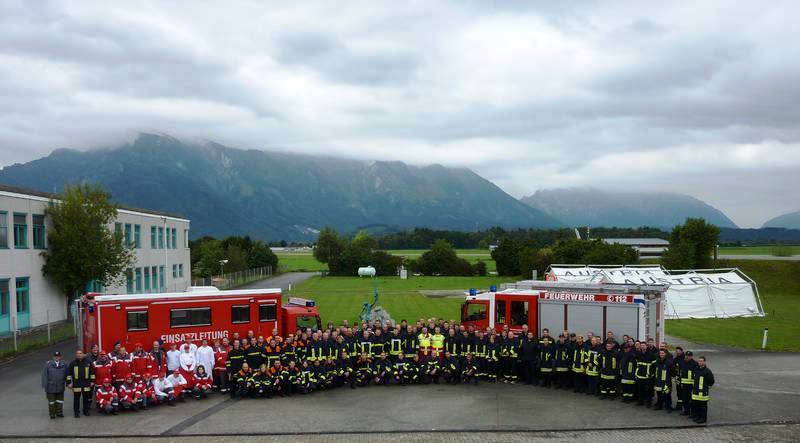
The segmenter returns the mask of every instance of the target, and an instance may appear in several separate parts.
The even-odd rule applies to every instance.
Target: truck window
[[[495,324],[506,324],[506,304],[505,300],[495,300]]]
[[[250,323],[250,305],[236,305],[231,307],[231,322],[235,324],[240,323]]]
[[[307,330],[317,330],[319,325],[316,317],[308,316],[297,317],[296,329]]]
[[[528,319],[529,305],[527,301],[511,301],[511,310],[510,314],[511,326],[520,326],[528,324]]]
[[[464,313],[464,317],[461,321],[471,321],[482,320],[486,319],[486,305],[482,303],[468,303],[466,311]]]
[[[275,321],[277,317],[277,304],[260,304],[259,307],[259,322]]]
[[[148,311],[128,311],[127,314],[127,331],[140,331],[148,329]]]
[[[205,308],[170,309],[170,321],[171,327],[200,326],[204,326],[211,325],[211,310],[210,306]]]

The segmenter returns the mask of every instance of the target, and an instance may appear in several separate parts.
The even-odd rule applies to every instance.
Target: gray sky
[[[350,2],[226,2],[223,9],[192,1],[152,2],[29,2],[0,0],[0,166],[36,159],[59,147],[86,149],[128,141],[138,131],[158,131],[185,138],[209,139],[237,147],[331,154],[364,159],[396,159],[417,164],[435,163],[470,167],[518,198],[543,188],[589,186],[612,189],[666,190],[689,193],[721,209],[742,227],[756,226],[778,214],[800,209],[800,126],[798,122],[800,99],[800,6],[795,2],[552,2]]]

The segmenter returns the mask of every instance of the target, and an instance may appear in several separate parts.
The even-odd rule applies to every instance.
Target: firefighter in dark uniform
[[[594,337],[590,340],[591,345],[587,352],[586,361],[587,393],[587,394],[596,396],[599,395],[600,373],[600,355],[602,351],[598,337]]]
[[[619,375],[619,354],[612,339],[606,342],[605,350],[600,354],[600,389],[601,399],[611,398],[613,399],[616,394]]]
[[[478,367],[478,371],[477,378],[487,379],[488,374],[486,357],[488,350],[488,341],[481,330],[476,332],[474,343],[475,348],[474,357]]]
[[[638,405],[644,405],[648,408],[652,408],[653,378],[653,371],[656,359],[654,354],[644,344],[636,355],[637,364],[636,371],[636,381]]]
[[[265,349],[258,345],[255,339],[253,339],[250,344],[245,353],[245,359],[251,369],[255,370],[267,362],[266,358]]]
[[[697,368],[693,375],[693,382],[691,395],[692,407],[692,412],[690,416],[697,424],[702,424],[707,422],[707,409],[710,398],[710,387],[714,385],[715,380],[712,371],[706,365],[706,360],[704,356],[700,356],[697,362]]]
[[[460,336],[456,334],[456,330],[452,328],[448,330],[448,335],[445,339],[444,346],[446,354],[447,353],[455,360],[456,366],[456,370],[458,369],[459,359],[460,354],[461,350],[460,342],[461,342]]]
[[[678,410],[682,410],[683,406],[682,393],[681,387],[680,374],[681,368],[684,362],[685,357],[683,348],[677,345],[675,355],[673,359],[673,373],[675,377],[675,385],[676,401],[674,409]]]
[[[564,334],[560,334],[557,342],[555,346],[555,362],[554,366],[555,374],[555,384],[558,389],[567,389],[569,386],[569,381],[571,361],[570,345]]]
[[[572,362],[571,367],[573,384],[575,393],[584,393],[586,390],[586,377],[585,370],[587,351],[583,343],[583,336],[578,335],[575,342],[572,346],[571,350],[572,354]]]
[[[549,388],[551,387],[552,378],[555,361],[555,348],[548,336],[540,340],[538,364],[540,373],[541,386]]]
[[[395,327],[392,331],[387,343],[388,347],[388,352],[390,360],[394,363],[398,360],[398,357],[404,353],[404,341],[400,334],[400,327]]]
[[[623,345],[623,351],[620,362],[620,382],[623,402],[629,403],[635,399],[637,382],[636,373],[638,367],[637,362],[636,354],[632,351],[632,347],[628,342]]]
[[[524,367],[525,383],[529,385],[538,385],[538,380],[537,367],[539,347],[538,342],[532,332],[528,332],[521,345],[521,354],[522,364]]]
[[[694,381],[694,377],[698,369],[698,363],[694,361],[692,351],[687,351],[684,357],[684,361],[681,367],[679,375],[681,386],[683,409],[682,415],[690,416],[692,413],[692,390]]]
[[[228,354],[226,363],[227,375],[230,379],[231,382],[234,382],[240,371],[243,365],[246,361],[245,356],[245,352],[241,347],[239,340],[234,340],[233,347]],[[232,398],[236,396],[236,392],[238,387],[233,384],[229,385],[234,387],[230,391],[230,395]]]
[[[666,409],[668,413],[673,411],[671,394],[672,390],[672,380],[674,376],[674,366],[666,351],[662,349],[659,352],[659,356],[654,365],[654,390],[657,396],[657,401],[655,407],[656,410]]]
[[[73,391],[73,411],[76,418],[80,417],[81,409],[81,404],[83,407],[83,414],[89,417],[93,393],[93,388],[95,381],[95,375],[93,366],[88,358],[87,359],[81,349],[76,352],[76,358],[68,365],[66,375],[66,386]]]

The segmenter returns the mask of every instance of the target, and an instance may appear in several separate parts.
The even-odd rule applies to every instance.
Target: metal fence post
[[[47,333],[48,340],[48,344],[51,343],[51,327],[49,319],[49,309],[47,309],[46,312]]]

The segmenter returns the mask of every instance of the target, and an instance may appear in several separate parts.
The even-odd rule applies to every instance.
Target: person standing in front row
[[[61,353],[57,351],[53,353],[52,359],[47,362],[44,367],[42,373],[42,386],[47,396],[49,407],[49,414],[51,419],[58,417],[64,417],[63,412],[63,404],[67,370],[66,365],[61,359]]]
[[[698,368],[694,374],[692,391],[691,395],[692,407],[692,415],[689,417],[699,424],[707,423],[707,409],[710,398],[709,392],[715,381],[712,371],[706,365],[706,358],[702,356],[697,360]]]
[[[95,374],[93,366],[85,355],[81,349],[76,351],[76,358],[67,367],[67,387],[71,389],[73,393],[73,409],[75,418],[80,417],[81,407],[82,406],[84,415],[89,416],[93,396],[93,390],[95,383]]]

